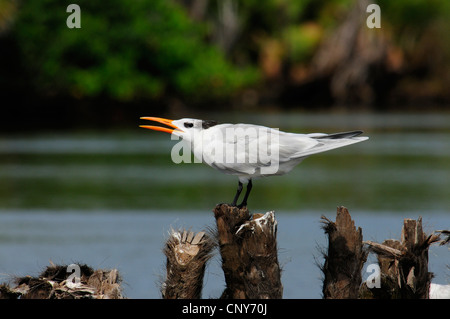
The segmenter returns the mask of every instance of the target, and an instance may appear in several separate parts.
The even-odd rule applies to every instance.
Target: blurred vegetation
[[[253,68],[237,68],[227,61],[219,49],[205,42],[206,30],[204,25],[191,21],[182,7],[167,0],[137,1],[128,1],[116,0],[105,3],[94,1],[78,1],[82,15],[82,29],[68,29],[65,25],[68,14],[60,1],[54,0],[45,1],[26,1],[21,4],[13,32],[18,42],[23,59],[33,74],[33,83],[44,92],[66,92],[76,97],[105,95],[113,99],[128,100],[138,97],[155,98],[173,91],[187,97],[201,98],[206,96],[217,97],[227,96],[240,87],[254,82],[257,78],[257,71]]]
[[[310,107],[335,105],[337,101],[347,106],[353,104],[374,107],[417,103],[449,105],[450,61],[450,1],[446,0],[327,0],[306,0],[302,1],[280,0],[135,0],[131,1],[115,0],[104,2],[80,0],[75,2],[81,7],[81,29],[66,28],[67,6],[74,1],[48,0],[30,1],[0,0],[0,80],[2,101],[19,100],[25,110],[35,107],[40,99],[47,101],[58,96],[58,101],[76,101],[75,105],[88,101],[118,102],[122,105],[159,105],[164,112],[174,102],[191,107],[210,108],[211,103],[218,105],[249,105],[255,107],[267,103],[284,106],[290,105]],[[381,30],[370,30],[364,25],[368,12],[362,11],[359,15],[363,24],[354,23],[352,27],[361,29],[358,37],[377,37],[374,48],[385,46],[376,59],[359,61],[360,65],[352,66],[364,71],[356,81],[365,81],[365,87],[352,82],[344,83],[344,90],[350,92],[370,88],[370,93],[349,97],[333,91],[333,75],[348,67],[348,62],[335,62],[341,66],[319,76],[316,70],[322,68],[317,57],[325,51],[333,55],[333,49],[324,50],[324,45],[350,18],[349,13],[357,4],[376,3],[381,6],[382,26]],[[366,54],[357,46],[364,42],[356,40],[352,43],[341,43],[353,58]]]

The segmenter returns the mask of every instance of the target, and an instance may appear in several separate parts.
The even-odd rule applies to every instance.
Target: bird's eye
[[[186,122],[185,124],[184,122],[184,126],[187,128],[192,128],[193,127],[193,123]]]

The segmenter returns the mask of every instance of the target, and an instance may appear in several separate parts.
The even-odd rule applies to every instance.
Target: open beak
[[[171,129],[166,127],[155,126],[145,125],[140,125],[140,127],[153,130],[158,131],[166,132],[171,134],[175,131],[176,132],[183,132],[183,131],[173,124],[173,120],[155,117],[140,117],[140,119],[154,121],[161,123],[162,123],[175,129]]]

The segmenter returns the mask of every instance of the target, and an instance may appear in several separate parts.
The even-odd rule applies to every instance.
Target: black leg
[[[237,206],[240,208],[247,206],[247,201],[252,188],[252,180],[250,179],[247,185],[247,187],[245,195],[243,200],[241,204]]]
[[[238,187],[236,194],[232,203],[231,206],[236,206],[237,202],[238,199],[243,189],[243,185],[239,180]]]

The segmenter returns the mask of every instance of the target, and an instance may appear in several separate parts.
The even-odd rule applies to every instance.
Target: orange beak
[[[155,121],[166,125],[175,128],[173,129],[157,126],[144,125],[140,125],[140,127],[153,130],[158,131],[166,132],[171,134],[175,131],[179,132],[183,132],[183,131],[179,129],[176,125],[172,124],[173,120],[155,117],[140,117],[140,119],[147,120]]]

